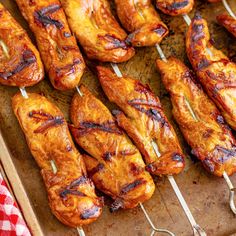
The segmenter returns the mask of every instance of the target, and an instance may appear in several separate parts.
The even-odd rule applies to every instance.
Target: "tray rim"
[[[2,134],[1,129],[0,132],[0,163],[2,166],[5,173],[2,175],[6,174],[7,180],[11,185],[10,187],[14,195],[13,198],[16,198],[16,200],[19,206],[23,216],[32,234],[32,235],[43,236],[43,231],[37,218],[36,214],[33,209],[31,205],[30,200],[27,194],[20,178],[15,167],[9,150]]]

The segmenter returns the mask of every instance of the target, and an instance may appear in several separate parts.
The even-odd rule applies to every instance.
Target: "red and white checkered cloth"
[[[17,205],[9,191],[5,182],[0,172],[0,236],[31,236],[31,234],[27,226]]]

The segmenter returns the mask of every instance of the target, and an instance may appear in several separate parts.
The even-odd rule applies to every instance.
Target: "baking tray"
[[[186,167],[183,173],[176,176],[176,180],[198,224],[202,226],[210,236],[223,236],[236,235],[236,218],[231,212],[228,205],[228,189],[223,179],[212,176],[205,171],[199,162],[190,155],[190,151],[171,115],[171,105],[168,94],[164,88],[159,75],[155,67],[155,60],[158,56],[156,48],[137,48],[135,57],[119,66],[122,72],[135,77],[145,83],[149,84],[154,91],[160,98],[167,115],[175,127],[183,148],[186,154]],[[69,228],[60,223],[51,213],[47,200],[47,196],[39,170],[26,144],[25,139],[11,108],[11,98],[19,89],[0,85],[0,127],[1,131],[0,138],[0,155],[4,168],[26,220],[34,235],[69,235],[77,235],[76,229]],[[143,204],[156,226],[169,229],[177,235],[188,236],[193,234],[189,224],[167,179],[156,178],[156,191],[152,198]],[[95,235],[99,236],[112,235],[141,236],[148,235],[151,230],[140,208],[120,211],[111,214],[106,205],[101,216],[95,223],[84,227],[87,236]],[[210,31],[216,46],[232,58],[236,58],[236,40],[215,22],[215,15],[225,11],[221,3],[213,4],[208,4],[204,1],[196,1],[195,8],[190,15],[191,18],[196,9],[208,20]],[[185,51],[184,37],[187,27],[182,17],[172,17],[161,14],[162,19],[168,26],[170,30],[169,36],[162,41],[161,46],[166,56],[174,55],[189,65]],[[54,90],[47,78],[27,91],[44,93],[47,98],[55,103],[63,112],[68,120],[68,111],[72,97],[75,91],[61,92]],[[88,69],[83,77],[82,82],[110,108],[114,107],[108,101],[102,91],[97,79]],[[0,0],[29,33],[34,40],[14,1],[10,0]],[[236,0],[231,0],[230,4],[236,12]],[[236,175],[231,178],[236,187]]]

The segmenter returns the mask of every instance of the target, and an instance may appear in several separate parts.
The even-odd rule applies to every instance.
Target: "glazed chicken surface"
[[[37,44],[50,80],[55,89],[66,90],[74,88],[78,85],[85,69],[85,65],[76,41],[69,28],[64,11],[59,0],[16,0],[21,12],[26,20],[28,21],[30,28],[33,32],[36,38]]]
[[[217,16],[217,20],[219,24],[223,26],[235,37],[236,37],[236,19],[235,19],[232,17],[226,14],[221,14]]]
[[[54,215],[63,223],[72,227],[76,227],[93,222],[100,216],[102,209],[102,203],[95,193],[94,185],[88,177],[82,157],[75,147],[73,142],[65,119],[61,111],[45,97],[34,93],[28,93],[28,99],[23,98],[19,92],[13,97],[12,102],[13,109],[16,116],[25,135],[29,148],[39,167],[48,193],[49,204]]]
[[[0,84],[11,86],[25,87],[34,85],[39,82],[44,78],[44,69],[40,57],[39,53],[29,38],[26,32],[11,15],[0,2]]]
[[[82,46],[86,54],[90,59],[95,59],[104,62],[110,62],[117,63],[126,61],[130,59],[135,53],[133,48],[127,45],[126,40],[127,36],[126,32],[122,29],[112,14],[108,0],[61,0],[62,4],[68,18],[68,21],[73,32],[76,36],[79,42]]]
[[[194,4],[194,0],[156,0],[156,4],[157,8],[163,12],[164,13],[173,16],[181,15],[182,14],[186,14],[190,12],[193,8]]]
[[[161,74],[163,83],[170,94],[173,108],[172,112],[186,140],[192,149],[192,153],[200,160],[205,168],[211,173],[217,176],[222,176],[224,171],[229,175],[232,175],[236,170],[236,142],[229,128],[225,123],[223,118],[213,102],[208,97],[204,92],[200,84],[196,82],[194,73],[189,69],[179,60],[175,58],[169,58],[167,63],[157,59],[157,67]]]
[[[96,98],[90,91],[81,85],[80,89],[83,95],[82,98],[79,94],[75,94],[71,104],[70,116],[73,124],[70,128],[73,135],[76,141],[91,157],[87,156],[84,159],[88,173],[94,182],[96,187],[103,192],[113,198],[114,201],[110,209],[114,211],[120,208],[126,209],[135,207],[139,204],[149,199],[154,192],[155,186],[151,176],[145,169],[145,165],[139,152],[122,130],[118,126],[115,120],[110,112],[101,101]]]
[[[171,175],[180,173],[184,167],[184,159],[181,148],[174,130],[173,128],[167,119],[163,111],[158,97],[152,92],[148,86],[144,85],[139,81],[129,77],[128,76],[118,77],[109,69],[104,67],[97,67],[99,80],[105,93],[110,101],[116,103],[122,111],[114,111],[119,126],[124,129],[134,142],[144,157],[146,164],[146,169],[153,174],[158,175]]]
[[[117,14],[124,28],[130,33],[126,41],[127,43],[131,44],[136,47],[149,46],[153,46],[161,42],[164,37],[168,34],[168,29],[166,25],[162,22],[159,16],[151,2],[151,0],[138,0],[134,1],[128,0],[115,0],[116,6]]]
[[[193,19],[186,36],[186,48],[188,57],[201,83],[211,99],[213,100],[220,110],[225,119],[233,129],[236,129],[236,64],[230,61],[230,60],[222,51],[218,50],[211,44],[209,31],[208,28],[207,23],[198,13]]]

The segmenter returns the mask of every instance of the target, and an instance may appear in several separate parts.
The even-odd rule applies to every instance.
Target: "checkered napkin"
[[[28,228],[27,227],[25,222],[17,205],[9,191],[5,182],[0,172],[0,236],[31,236],[31,235]]]

